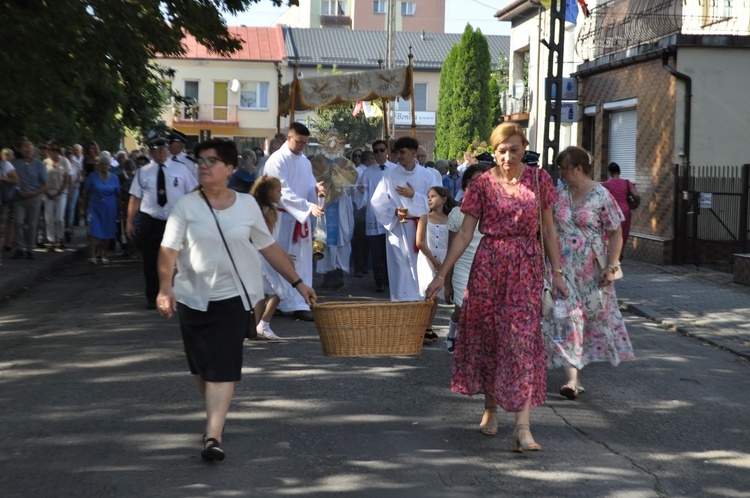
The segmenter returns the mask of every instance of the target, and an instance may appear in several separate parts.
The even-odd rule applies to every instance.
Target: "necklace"
[[[519,173],[515,177],[510,180],[506,180],[498,177],[498,179],[502,184],[509,185],[516,185],[519,181],[525,169],[524,165],[520,169]]]

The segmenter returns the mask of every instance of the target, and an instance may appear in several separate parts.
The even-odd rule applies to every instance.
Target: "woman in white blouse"
[[[237,163],[237,149],[233,141],[217,139],[200,143],[194,150],[201,188],[181,198],[170,213],[161,245],[158,263],[160,289],[157,299],[157,307],[164,316],[170,317],[177,312],[190,371],[195,377],[205,402],[207,416],[202,455],[205,460],[223,460],[225,455],[221,448],[222,434],[235,383],[240,380],[244,339],[249,327],[255,327],[250,312],[255,303],[264,297],[260,253],[308,302],[316,297],[313,289],[304,284],[284,252],[268,231],[264,218],[254,198],[227,188],[227,182]],[[173,279],[175,263],[178,271]]]

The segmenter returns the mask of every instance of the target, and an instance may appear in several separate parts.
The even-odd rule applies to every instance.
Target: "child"
[[[291,297],[293,289],[289,283],[274,270],[266,260],[262,258],[263,275],[265,299],[258,301],[254,308],[255,317],[258,322],[256,326],[258,337],[273,340],[282,339],[270,329],[270,321],[281,299]],[[269,230],[275,238],[278,238],[278,212],[275,205],[280,202],[281,194],[281,183],[278,178],[265,176],[255,181],[250,192],[255,198],[262,212]],[[293,257],[289,256],[293,265],[294,263]]]
[[[417,271],[421,292],[423,296],[427,286],[435,277],[436,272],[440,269],[448,248],[448,232],[447,227],[448,215],[455,204],[448,189],[444,187],[431,187],[427,195],[430,212],[419,219],[416,236],[417,244],[420,251],[417,262]],[[425,333],[424,344],[431,344],[439,338],[430,326]],[[432,311],[430,320],[431,324],[437,309],[437,302],[435,302]]]

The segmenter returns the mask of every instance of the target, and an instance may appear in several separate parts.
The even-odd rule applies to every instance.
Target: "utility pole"
[[[544,147],[542,153],[542,166],[557,180],[557,169],[553,163],[559,150],[561,122],[561,112],[563,84],[564,42],[565,32],[564,26],[566,9],[566,0],[553,0],[548,11],[550,20],[549,41],[542,39],[541,43],[549,49],[547,76],[545,80],[545,98],[546,106],[544,127]]]

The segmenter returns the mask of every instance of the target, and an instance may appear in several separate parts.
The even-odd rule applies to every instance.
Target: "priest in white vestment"
[[[395,142],[394,147],[399,163],[397,167],[386,170],[371,199],[371,204],[378,222],[384,227],[387,233],[387,243],[386,250],[391,301],[421,301],[417,269],[417,258],[419,250],[416,245],[416,229],[419,217],[428,214],[427,193],[432,186],[442,186],[429,171],[416,161],[418,143],[416,139],[409,137],[402,137]],[[404,223],[399,216],[399,212],[403,213],[405,209]]]
[[[305,284],[312,287],[313,281],[313,258],[312,242],[313,228],[310,216],[320,216],[324,210],[317,205],[317,192],[326,193],[322,183],[318,185],[313,175],[311,162],[302,154],[309,140],[310,132],[306,126],[296,122],[291,124],[286,141],[279,150],[269,157],[265,165],[264,174],[280,179],[282,189],[279,209],[279,237],[278,242],[286,252],[295,258],[295,268]],[[297,292],[292,299],[282,300],[279,305],[281,312],[294,313],[294,317],[311,322],[313,318],[309,307]]]

